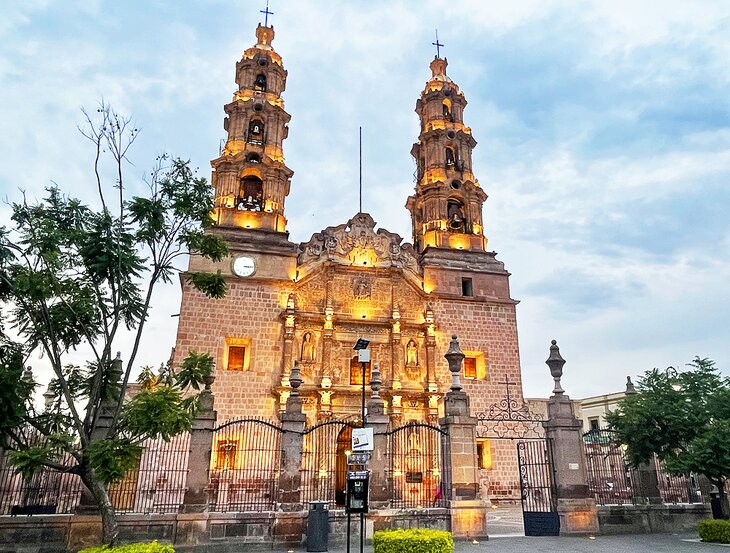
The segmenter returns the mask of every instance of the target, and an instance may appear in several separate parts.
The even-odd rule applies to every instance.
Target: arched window
[[[247,161],[251,163],[260,163],[261,159],[260,155],[254,152],[252,152],[247,155]]]
[[[248,135],[248,142],[256,144],[263,144],[264,124],[261,120],[257,119],[252,119],[249,124]]]
[[[465,221],[462,201],[453,198],[448,200],[447,205],[447,209],[448,229],[456,231],[463,231],[465,227]]]
[[[253,176],[246,176],[240,180],[239,192],[236,204],[237,209],[248,211],[261,211],[263,198],[263,182],[259,177]]]
[[[452,148],[448,147],[445,150],[445,156],[446,166],[453,166],[455,162],[455,158],[454,151]]]
[[[266,76],[262,73],[261,73],[256,76],[254,84],[254,90],[259,91],[265,92],[267,87],[267,80]]]

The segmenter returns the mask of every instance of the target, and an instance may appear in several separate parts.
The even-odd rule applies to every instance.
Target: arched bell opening
[[[454,198],[450,198],[447,203],[447,223],[449,230],[463,232],[466,226],[466,222],[464,212],[464,204],[458,199]]]
[[[255,118],[250,121],[249,125],[247,141],[253,144],[263,144],[264,128],[264,123],[259,119]]]
[[[258,176],[249,175],[240,179],[239,192],[236,204],[237,209],[247,211],[261,211],[263,198],[263,182]]]
[[[254,90],[256,91],[265,92],[267,88],[267,78],[265,74],[261,73],[256,76],[254,83]]]

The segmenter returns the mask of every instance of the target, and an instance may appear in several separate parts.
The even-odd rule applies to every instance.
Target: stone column
[[[387,435],[389,418],[385,413],[385,404],[379,393],[382,384],[380,372],[379,363],[375,362],[372,369],[370,385],[372,393],[367,405],[368,412],[367,421],[367,426],[373,428],[374,438],[374,448],[368,468],[371,472],[370,481],[370,505],[373,510],[383,509],[387,508],[390,497],[388,486],[388,474],[389,466],[387,454],[389,436]]]
[[[200,396],[198,412],[194,420],[190,434],[188,465],[188,472],[186,484],[186,490],[180,512],[187,513],[197,513],[206,512],[208,508],[208,488],[209,484],[213,433],[218,415],[214,409],[214,396],[211,391],[211,386],[215,379],[214,375],[210,375],[204,379],[205,387]]]
[[[552,457],[558,513],[560,518],[560,535],[595,533],[599,530],[595,500],[590,496],[582,440],[582,423],[575,415],[572,402],[561,387],[560,380],[565,360],[561,357],[557,343],[553,339],[550,349],[550,354],[546,363],[549,367],[555,383],[553,394],[548,400],[547,409],[547,421],[543,423]]]
[[[449,349],[445,355],[452,375],[451,390],[445,394],[445,416],[439,421],[440,425],[447,433],[442,463],[444,470],[443,492],[448,499],[451,518],[451,530],[456,538],[487,537],[486,506],[478,497],[478,484],[479,480],[477,451],[475,435],[476,419],[470,415],[469,396],[462,390],[460,375],[465,355],[460,348],[455,334],[450,343]]]
[[[436,348],[435,325],[433,310],[430,302],[426,307],[424,325],[425,335],[426,357],[427,378],[426,379],[426,390],[434,393],[437,389],[435,377],[436,363]]]
[[[280,415],[283,431],[281,442],[281,470],[279,478],[279,487],[280,491],[279,498],[282,510],[287,511],[302,511],[301,498],[301,463],[303,440],[303,433],[306,422],[306,416],[302,411],[302,400],[298,390],[302,382],[299,365],[295,361],[289,378],[292,391],[286,402],[286,410]]]

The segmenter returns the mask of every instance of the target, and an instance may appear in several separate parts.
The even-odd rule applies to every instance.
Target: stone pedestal
[[[180,510],[184,513],[200,513],[208,510],[208,487],[209,483],[212,448],[212,439],[217,417],[214,407],[214,398],[209,388],[201,393],[198,412],[192,426],[190,435],[187,482],[183,502]]]
[[[590,497],[582,441],[582,422],[575,417],[572,400],[561,392],[550,397],[548,401],[548,419],[544,425],[551,448],[557,499],[557,506],[560,519],[560,535],[597,533],[599,529],[595,500]]]
[[[279,499],[282,511],[300,511],[304,508],[301,503],[301,461],[303,442],[303,433],[306,422],[306,416],[302,411],[302,399],[297,395],[290,396],[287,400],[285,412],[281,414],[281,420],[283,431],[281,442],[281,470],[279,478]]]

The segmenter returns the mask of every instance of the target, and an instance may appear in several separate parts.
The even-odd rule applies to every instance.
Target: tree
[[[85,125],[79,130],[94,145],[94,170],[98,210],[62,193],[56,185],[48,188],[44,200],[32,202],[23,194],[22,201],[12,204],[11,228],[0,227],[0,308],[19,337],[16,343],[0,332],[0,447],[9,450],[9,457],[21,473],[29,476],[43,466],[77,474],[98,504],[102,517],[104,543],[116,542],[116,517],[108,495],[108,484],[118,480],[137,461],[142,441],[159,436],[168,439],[190,427],[201,383],[212,370],[212,357],[193,352],[178,369],[172,369],[131,399],[125,398],[155,291],[160,283],[170,283],[178,272],[174,262],[189,252],[217,261],[228,253],[224,241],[206,230],[212,226],[213,194],[205,179],[196,177],[186,161],[161,155],[147,182],[148,195],[128,197],[125,179],[127,155],[139,132],[129,121],[103,102],[93,117],[84,111]],[[33,404],[34,383],[22,377],[25,358],[39,349],[53,369],[52,389],[58,397],[52,410],[38,413]],[[192,284],[210,297],[221,298],[227,290],[221,272],[186,275]],[[113,354],[124,330],[133,333],[133,347],[126,355],[126,366]],[[76,349],[89,357],[84,367],[71,364],[68,355]]]
[[[720,491],[723,516],[727,518],[730,513],[724,485],[730,475],[730,379],[722,376],[710,359],[696,357],[688,366],[689,370],[679,372],[671,368],[665,371],[654,369],[646,372],[637,384],[637,393],[628,395],[620,401],[618,408],[606,417],[609,426],[617,431],[617,439],[627,446],[627,457],[633,465],[649,462],[654,454],[664,462],[667,471],[673,474],[701,473],[705,475]]]

